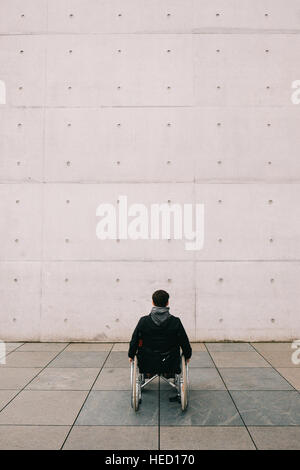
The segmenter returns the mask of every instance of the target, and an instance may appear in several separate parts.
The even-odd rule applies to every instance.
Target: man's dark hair
[[[166,291],[162,290],[158,290],[153,293],[152,298],[154,305],[158,307],[165,307],[167,304],[169,299],[169,295]]]

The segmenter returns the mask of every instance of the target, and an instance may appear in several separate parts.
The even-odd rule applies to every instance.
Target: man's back
[[[133,333],[130,344],[128,355],[131,362],[137,353],[139,368],[146,372],[161,372],[162,370],[172,372],[180,373],[180,346],[187,361],[190,359],[192,352],[188,338],[180,319],[172,315],[169,310],[169,294],[163,290],[158,290],[153,293],[152,298],[153,307],[149,315],[141,317]]]
[[[192,350],[187,336],[183,326],[179,318],[171,315],[162,323],[158,326],[152,319],[150,314],[145,316],[141,317],[133,334],[130,344],[128,355],[133,359],[139,345],[146,349],[159,352],[166,352],[177,348],[181,347],[184,355],[188,360],[191,356]]]

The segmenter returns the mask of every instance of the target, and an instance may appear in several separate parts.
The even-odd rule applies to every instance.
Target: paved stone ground
[[[105,449],[109,450],[134,449],[300,449],[300,366],[293,365],[291,358],[292,351],[290,343],[193,343],[193,358],[190,364],[190,402],[188,410],[182,414],[179,404],[167,400],[175,393],[165,383],[154,382],[143,393],[143,401],[139,413],[134,413],[130,405],[130,372],[127,354],[128,344],[28,343],[7,343],[6,364],[0,365],[0,449]]]

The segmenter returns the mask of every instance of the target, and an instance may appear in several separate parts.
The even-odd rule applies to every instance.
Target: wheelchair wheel
[[[186,409],[188,405],[188,366],[186,362],[185,358],[182,354],[181,361],[181,367],[180,388],[180,395],[181,405],[182,411],[186,410]]]
[[[131,388],[132,386],[131,395],[131,405],[135,412],[136,411],[137,411],[139,407],[140,399],[141,396],[140,385],[139,375],[137,363],[137,357],[135,356],[133,362],[131,366]]]

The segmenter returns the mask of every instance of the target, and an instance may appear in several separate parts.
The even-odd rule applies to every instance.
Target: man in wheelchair
[[[179,375],[186,371],[182,370],[189,361],[192,355],[192,351],[188,337],[182,324],[180,319],[172,315],[169,310],[169,294],[163,290],[159,290],[154,292],[152,296],[153,306],[149,315],[141,317],[133,333],[130,343],[128,354],[131,363],[136,355],[139,378],[135,379],[141,381],[139,385],[140,388],[145,385],[145,377],[151,380],[154,376],[159,375],[165,379],[174,378],[175,383]],[[176,399],[179,395],[179,387],[176,387],[178,392]],[[180,352],[180,347],[182,351],[182,358]]]

